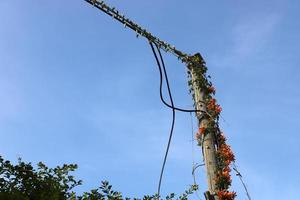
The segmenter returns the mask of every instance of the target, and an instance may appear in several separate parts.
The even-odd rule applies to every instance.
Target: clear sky
[[[108,180],[127,196],[139,196],[156,193],[160,170],[171,121],[171,111],[163,106],[159,99],[159,76],[151,50],[145,39],[136,39],[135,34],[82,0],[21,1],[17,0],[0,0],[0,155],[15,162],[19,156],[34,163],[42,161],[53,167],[65,163],[77,163],[79,168],[76,174],[85,183],[76,190],[82,192],[99,186],[100,180]],[[254,200],[300,200],[299,154],[300,104],[300,53],[300,4],[298,0],[248,1],[221,0],[149,1],[123,1],[111,0],[106,2],[116,7],[126,15],[159,37],[187,53],[201,52],[206,61],[217,91],[217,99],[223,108],[221,125],[236,155],[237,163]],[[180,193],[192,183],[192,135],[190,114],[178,113],[173,140],[162,185],[162,194],[171,192]],[[188,93],[185,67],[172,56],[164,54],[170,78],[175,104],[180,107],[191,108],[192,100]],[[240,183],[234,178],[232,189],[238,192],[238,200],[247,199]],[[201,192],[205,190],[206,184],[203,168],[197,171],[197,179]],[[202,162],[200,148],[195,147],[195,162]]]

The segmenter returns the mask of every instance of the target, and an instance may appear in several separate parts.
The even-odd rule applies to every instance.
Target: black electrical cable
[[[153,43],[150,40],[149,43],[158,66],[160,77],[160,98],[163,103],[163,104],[172,109],[172,123],[170,132],[167,146],[165,154],[161,171],[159,180],[158,189],[158,198],[160,195],[160,191],[162,179],[166,162],[171,142],[172,139],[175,122],[175,111],[177,110],[182,112],[186,112],[190,113],[195,112],[200,112],[204,113],[209,116],[210,116],[206,111],[200,110],[194,110],[184,109],[178,108],[174,106],[173,98],[171,92],[169,81],[164,62],[160,49],[157,44]],[[165,78],[168,92],[171,104],[171,105],[166,102],[163,97],[162,89],[163,79],[163,73]],[[157,55],[156,50],[158,51],[159,57],[159,59]],[[155,51],[154,46],[155,44],[156,49]]]
[[[236,176],[238,176],[240,180],[240,182],[241,182],[243,186],[247,196],[249,200],[251,200],[251,196],[250,195],[247,187],[244,181],[243,180],[241,173],[238,171],[235,161],[233,161],[233,168],[236,173]]]
[[[172,114],[172,121],[171,128],[170,132],[167,146],[165,154],[161,171],[159,180],[158,189],[158,198],[160,198],[160,191],[163,174],[167,158],[171,142],[174,128],[175,122],[175,116],[176,110],[175,110],[172,96],[169,84],[170,83],[166,80],[169,97],[171,102]],[[150,42],[149,42],[158,66],[160,70],[160,77],[162,78],[161,69],[161,66],[155,50],[153,44]],[[160,54],[161,55],[159,48],[158,51]],[[166,71],[164,68],[164,72]],[[161,83],[162,81],[162,79],[161,78]]]
[[[188,113],[195,112],[202,112],[206,113],[206,112],[202,110],[190,109],[184,109],[173,106],[169,104],[164,100],[162,92],[163,77],[162,74],[163,74],[162,69],[163,67],[164,74],[166,81],[168,87],[169,83],[168,78],[166,71],[164,62],[160,51],[159,47],[155,44],[157,50],[159,54],[162,65],[163,66],[161,66],[157,56],[154,48],[152,42],[149,41],[150,44],[154,55],[156,55],[156,59],[159,70],[160,76],[160,98],[163,103],[163,104],[172,109],[174,109],[183,112],[190,112]]]
[[[149,41],[151,48],[158,66],[160,77],[160,98],[163,103],[163,104],[172,109],[172,123],[170,132],[167,146],[165,154],[161,171],[159,180],[158,189],[158,200],[160,197],[160,192],[162,179],[166,162],[171,142],[172,139],[175,122],[175,116],[176,110],[183,112],[190,112],[188,113],[197,112],[202,112],[208,115],[210,115],[208,113],[202,110],[191,110],[178,108],[174,106],[174,104],[172,96],[169,82],[163,58],[159,47],[154,43],[158,53],[159,53],[160,61],[158,58],[157,54],[151,41]],[[171,104],[171,105],[166,102],[163,97],[162,91],[163,77],[163,72],[166,81],[167,89],[169,96]],[[235,163],[234,164],[234,169],[242,182],[249,200],[251,200],[251,198],[245,185],[240,174],[237,170]],[[193,169],[192,174],[194,174],[195,170],[200,166],[202,166],[202,164],[200,165],[194,166]],[[217,127],[219,131],[220,131],[219,127]]]
[[[169,136],[169,138],[165,155],[161,171],[158,188],[158,196],[160,195],[160,191],[163,174],[168,154],[172,138],[175,122],[175,111],[177,110],[183,112],[190,112],[188,113],[197,112],[202,112],[207,114],[208,113],[202,110],[183,109],[175,107],[174,104],[172,96],[169,82],[163,58],[159,47],[154,43],[158,53],[159,53],[160,61],[155,50],[152,42],[150,40],[149,42],[158,67],[160,76],[160,98],[163,103],[168,107],[172,109],[173,116],[171,128]],[[169,96],[171,103],[171,105],[166,102],[163,97],[162,90],[163,77],[163,73],[166,80],[166,83]]]

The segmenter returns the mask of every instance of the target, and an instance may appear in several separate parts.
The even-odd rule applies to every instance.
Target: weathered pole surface
[[[207,200],[218,200],[217,196],[215,195],[216,193],[216,186],[215,182],[216,178],[216,146],[215,137],[212,133],[204,134],[204,135],[202,139],[202,150],[204,158],[204,160],[206,168],[207,180],[208,188],[208,192],[204,193]],[[204,102],[204,91],[200,89],[196,83],[196,80],[198,80],[197,73],[195,73],[193,68],[190,69],[191,75],[192,85],[194,92],[194,97],[196,110],[201,110],[204,112],[197,112],[196,115],[198,119],[198,124],[199,128],[204,127],[202,128],[206,128],[208,123],[209,123],[209,117],[206,113],[207,111],[206,106]],[[196,67],[202,67],[200,66],[193,66]]]

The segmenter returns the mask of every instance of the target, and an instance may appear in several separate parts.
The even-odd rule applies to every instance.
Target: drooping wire
[[[163,66],[163,70],[165,74],[167,87],[168,92],[171,104],[172,112],[172,122],[169,137],[163,162],[160,175],[159,181],[157,195],[158,193],[158,198],[160,198],[160,192],[162,179],[166,162],[170,146],[173,134],[174,127],[175,123],[175,115],[176,111],[175,109],[173,100],[170,88],[168,79],[167,78],[166,71],[163,60],[162,56],[159,49],[156,44],[156,46],[157,50],[160,56],[161,61]],[[157,55],[153,45],[152,42],[149,41],[149,43],[153,52],[155,58],[157,63],[158,68],[159,67],[160,77],[160,81],[162,84],[162,71],[161,67],[160,62]]]
[[[166,102],[163,97],[162,87],[163,85],[163,73],[166,81],[167,87],[170,87],[168,86],[169,84],[168,77],[166,73],[165,65],[159,48],[154,42],[156,48],[158,52],[160,57],[160,62],[159,60],[155,50],[152,42],[150,40],[149,42],[151,46],[152,51],[154,55],[155,56],[159,71],[160,77],[160,98],[164,105],[172,109],[174,109],[178,111],[185,112],[190,112],[188,113],[197,112],[206,112],[202,110],[192,109],[187,109],[179,108],[174,105],[171,105]],[[161,65],[160,63],[161,61]]]
[[[210,116],[207,112],[202,110],[188,109],[184,109],[175,107],[172,96],[168,77],[166,70],[165,64],[159,47],[158,45],[149,41],[152,51],[158,66],[160,77],[160,98],[163,103],[163,104],[172,109],[172,123],[167,146],[163,162],[159,180],[158,189],[158,197],[160,196],[160,192],[162,179],[165,166],[170,146],[173,134],[174,127],[175,123],[175,111],[188,112],[188,113],[197,112],[202,112]],[[171,104],[171,105],[166,102],[163,97],[162,87],[163,79],[163,74],[166,81],[167,89],[169,96]],[[199,165],[194,166],[192,171],[193,177],[195,172],[195,171],[198,167],[203,166],[198,164]],[[159,59],[156,52],[157,51],[159,55]],[[154,44],[156,48],[156,50],[155,51]]]
[[[160,48],[155,43],[153,44],[150,40],[149,43],[158,66],[160,77],[160,98],[163,103],[163,104],[172,109],[172,122],[169,137],[165,154],[161,170],[158,187],[158,198],[160,198],[161,183],[167,158],[172,138],[175,122],[175,116],[176,110],[178,111],[185,112],[189,112],[190,114],[193,112],[204,112],[205,114],[209,114],[208,113],[202,110],[198,110],[186,109],[178,108],[174,106],[173,98],[171,92],[170,86],[167,74],[166,69],[162,55],[160,51]],[[171,105],[166,102],[163,97],[162,88],[163,76],[163,72],[166,81],[167,89],[169,96],[171,104]],[[240,173],[237,169],[235,163],[233,163],[234,167],[232,168],[236,171],[237,175],[242,183],[247,195],[248,199],[251,200],[250,194],[249,193]],[[194,176],[195,171],[198,167],[203,166],[203,164],[199,164],[195,166],[193,160],[193,168],[192,173],[194,177],[194,183],[196,183],[195,180],[195,174]],[[155,45],[157,51],[159,55],[159,59],[156,52],[154,48],[154,45]]]
[[[237,167],[235,162],[233,160],[233,169],[236,173],[236,176],[238,176],[243,186],[247,196],[249,200],[251,200],[251,198],[249,192],[245,183],[243,180],[241,173],[238,171]]]
[[[166,150],[162,167],[159,180],[158,189],[158,197],[160,196],[160,192],[162,179],[165,166],[170,146],[172,138],[175,122],[175,111],[177,110],[183,112],[189,112],[190,114],[193,112],[206,112],[201,110],[189,109],[184,109],[175,107],[174,104],[169,82],[164,61],[159,47],[155,43],[153,44],[150,40],[149,43],[158,66],[160,77],[160,98],[163,103],[163,104],[172,109],[173,118],[168,142]],[[171,104],[171,105],[166,102],[163,97],[162,87],[163,79],[163,74],[166,81],[167,89],[169,96]],[[202,165],[200,165],[194,166],[194,161],[193,164],[193,168],[192,173],[194,177],[194,182],[196,185],[194,173],[196,169],[197,168]],[[159,59],[156,52],[157,51],[159,55]],[[155,45],[156,49],[155,51],[154,46]],[[196,195],[200,198],[198,194]]]

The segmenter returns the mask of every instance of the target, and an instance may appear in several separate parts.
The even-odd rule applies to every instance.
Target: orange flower
[[[209,110],[213,110],[214,109],[214,105],[210,104],[207,106],[208,111]]]
[[[220,156],[224,157],[226,164],[228,164],[228,165],[233,161],[235,160],[235,157],[229,145],[225,144],[221,144],[218,150],[218,152],[222,155]]]
[[[223,170],[219,171],[218,172],[216,182],[224,182],[224,181],[230,184],[231,182],[230,169],[229,167],[225,167]]]
[[[223,169],[222,174],[224,176],[229,177],[230,175],[230,171],[231,171],[229,167],[227,167]]]
[[[216,99],[212,98],[211,100],[210,98],[210,101],[207,107],[207,109],[212,110],[214,110],[216,105],[215,106],[216,102]]]
[[[217,105],[215,108],[215,109],[217,113],[221,113],[222,109],[220,105]]]
[[[200,126],[199,131],[200,134],[204,134],[206,129],[205,127],[201,127]]]
[[[198,131],[195,135],[195,137],[198,141],[201,137],[201,135],[205,133],[206,128],[204,127],[200,127]]]
[[[213,98],[211,99],[210,100],[210,104],[215,105],[216,101],[217,100]]]
[[[218,113],[219,113],[223,110],[222,109],[220,105],[216,105],[216,99],[212,98],[207,106],[208,111],[209,110],[212,110]]]
[[[224,190],[219,191],[217,193],[217,197],[218,195],[219,200],[234,200],[235,196],[236,198],[236,194],[235,192],[231,192]]]

